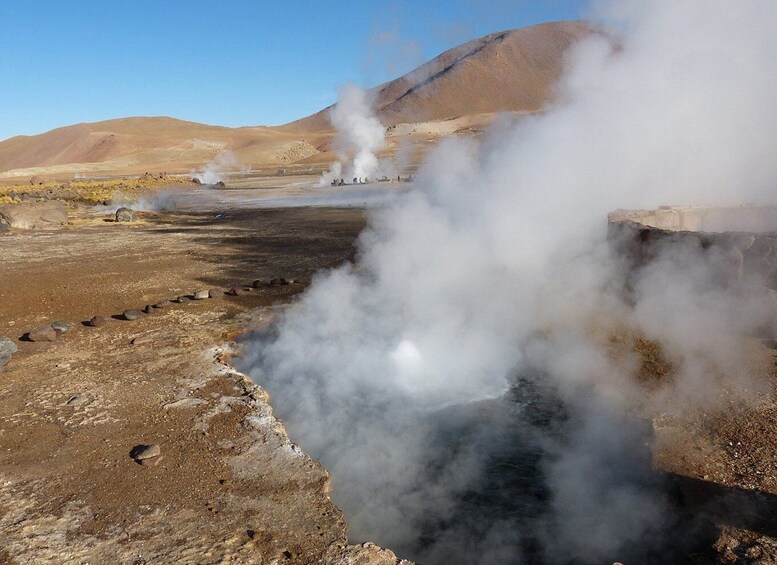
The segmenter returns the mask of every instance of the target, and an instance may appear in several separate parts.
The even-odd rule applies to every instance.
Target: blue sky
[[[127,1],[1,0],[0,5],[0,140],[19,134],[34,134],[65,125],[136,115],[167,115],[188,120],[228,126],[281,124],[309,114],[335,101],[338,86],[349,81],[369,87],[395,77],[453,46],[488,33],[548,21],[585,17],[585,0],[443,0],[248,1],[244,0]]]

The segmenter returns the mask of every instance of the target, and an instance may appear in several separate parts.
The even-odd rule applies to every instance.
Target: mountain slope
[[[19,136],[0,143],[0,171],[30,168],[50,167],[68,164],[101,163],[100,169],[161,170],[179,171],[198,166],[222,151],[232,151],[241,163],[268,162],[288,162],[283,152],[306,156],[316,153],[316,149],[294,136],[269,127],[229,128],[189,122],[167,117],[134,117],[63,127],[35,136]]]
[[[196,123],[165,117],[134,117],[63,127],[35,136],[19,136],[0,142],[0,173],[9,176],[86,171],[107,171],[123,173],[150,171],[186,172],[212,159],[221,151],[232,151],[240,163],[269,166],[327,161],[334,137],[327,109],[284,126],[229,128]],[[391,126],[402,123],[433,122],[477,114],[483,116],[499,111],[530,112],[539,110],[552,97],[554,84],[562,72],[566,51],[575,42],[592,32],[586,22],[555,22],[492,34],[466,43],[443,53],[410,73],[372,89],[376,110],[384,125]]]
[[[566,49],[592,32],[587,22],[569,21],[548,23],[488,35],[449,50],[407,74],[372,89],[377,113],[384,125],[440,120],[471,114],[504,111],[537,111],[551,98],[553,86],[562,73]],[[283,126],[298,131],[330,128],[327,108],[315,114]]]

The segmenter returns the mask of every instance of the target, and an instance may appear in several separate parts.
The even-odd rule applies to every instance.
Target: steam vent
[[[725,285],[738,283],[744,278],[757,280],[771,289],[777,289],[777,206],[712,208],[699,206],[679,207],[662,206],[655,210],[616,210],[608,215],[608,241],[630,261],[633,269],[645,265],[671,247],[674,257],[678,253],[707,253],[714,264],[721,284]]]

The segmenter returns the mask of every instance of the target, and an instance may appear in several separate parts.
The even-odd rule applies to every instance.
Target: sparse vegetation
[[[116,195],[120,194],[123,200],[136,200],[142,193],[163,187],[182,184],[191,182],[188,177],[171,176],[163,174],[158,175],[146,174],[140,177],[99,180],[73,180],[66,182],[45,181],[33,184],[31,182],[0,185],[0,204],[28,201],[50,200],[54,199],[89,204],[106,203],[116,199]]]

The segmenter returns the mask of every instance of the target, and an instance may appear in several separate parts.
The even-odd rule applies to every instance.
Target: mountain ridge
[[[313,114],[283,125],[230,127],[200,123],[167,116],[147,116],[127,117],[64,126],[33,136],[15,136],[0,143],[0,172],[22,174],[33,170],[44,173],[48,170],[78,170],[80,165],[89,165],[93,170],[185,172],[200,166],[222,151],[232,151],[241,163],[270,166],[327,160],[334,144],[334,132],[329,121],[330,106]],[[407,123],[429,123],[476,115],[486,115],[502,111],[527,113],[539,111],[553,96],[553,87],[563,71],[567,50],[575,43],[594,31],[585,21],[562,21],[497,32],[467,42],[446,51],[406,74],[370,89],[377,115],[386,127]]]

